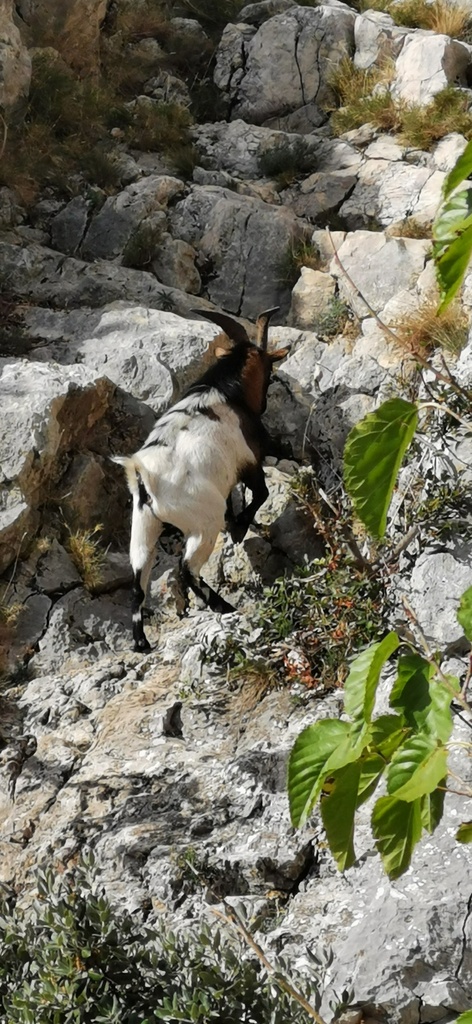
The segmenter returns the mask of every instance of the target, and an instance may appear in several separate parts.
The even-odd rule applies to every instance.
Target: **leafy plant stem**
[[[278,973],[267,958],[264,952],[245,925],[235,908],[231,906],[223,899],[223,903],[226,913],[213,908],[214,915],[233,926],[257,956],[268,972],[274,977],[274,981],[289,995],[300,1004],[309,1016],[319,1024],[325,1024],[324,1020],[303,996],[303,995],[294,988],[289,981]]]

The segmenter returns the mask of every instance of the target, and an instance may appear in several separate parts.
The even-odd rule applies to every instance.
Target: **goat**
[[[225,527],[225,514],[233,487],[240,481],[252,491],[252,501],[236,516],[232,515],[228,524],[232,538],[236,543],[243,539],[257,511],[269,495],[261,463],[270,449],[271,439],[260,418],[266,407],[267,393],[273,364],[286,356],[289,349],[283,348],[271,353],[267,351],[269,319],[276,309],[270,309],[260,314],[256,322],[258,343],[251,342],[243,326],[225,314],[212,311],[194,310],[224,329],[213,344],[216,361],[157,422],[142,448],[130,457],[114,456],[112,460],[124,466],[133,501],[130,554],[133,577],[132,610],[134,649],[140,651],[151,649],[143,630],[143,607],[153,560],[154,549],[165,523],[173,525],[184,534],[185,546],[179,567],[187,611],[189,587],[213,612],[228,613],[235,610],[200,577],[200,570],[212,553],[219,533]]]

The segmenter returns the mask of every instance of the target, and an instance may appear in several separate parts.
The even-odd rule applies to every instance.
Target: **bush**
[[[37,894],[28,906],[9,908],[4,900],[0,922],[0,996],[4,1009],[1,1024],[148,1024],[183,1021],[216,1022],[222,1024],[280,1024],[308,1024],[310,1017],[298,1004],[278,989],[259,960],[212,926],[175,933],[160,923],[146,926],[134,915],[114,909],[91,875],[90,862],[60,876],[50,869],[36,873]],[[312,995],[310,985],[304,985],[308,998]]]

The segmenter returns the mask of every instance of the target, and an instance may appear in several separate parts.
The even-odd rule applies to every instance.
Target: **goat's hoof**
[[[247,524],[243,524],[233,523],[230,528],[230,534],[231,538],[234,543],[239,543],[243,540],[246,535],[248,528]]]
[[[142,639],[135,641],[134,648],[134,652],[143,652],[151,650],[151,646],[147,639],[144,636]]]

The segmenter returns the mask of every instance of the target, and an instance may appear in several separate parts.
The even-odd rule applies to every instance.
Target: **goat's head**
[[[285,358],[289,351],[289,347],[280,348],[272,352],[268,352],[268,329],[270,318],[280,307],[276,307],[260,313],[256,321],[256,342],[251,341],[243,325],[228,315],[214,311],[193,310],[221,327],[225,333],[216,338],[213,344],[213,352],[217,359],[231,358],[236,352],[241,355],[239,370],[242,390],[246,404],[257,414],[263,413],[266,407],[266,398],[272,370],[275,363]]]

